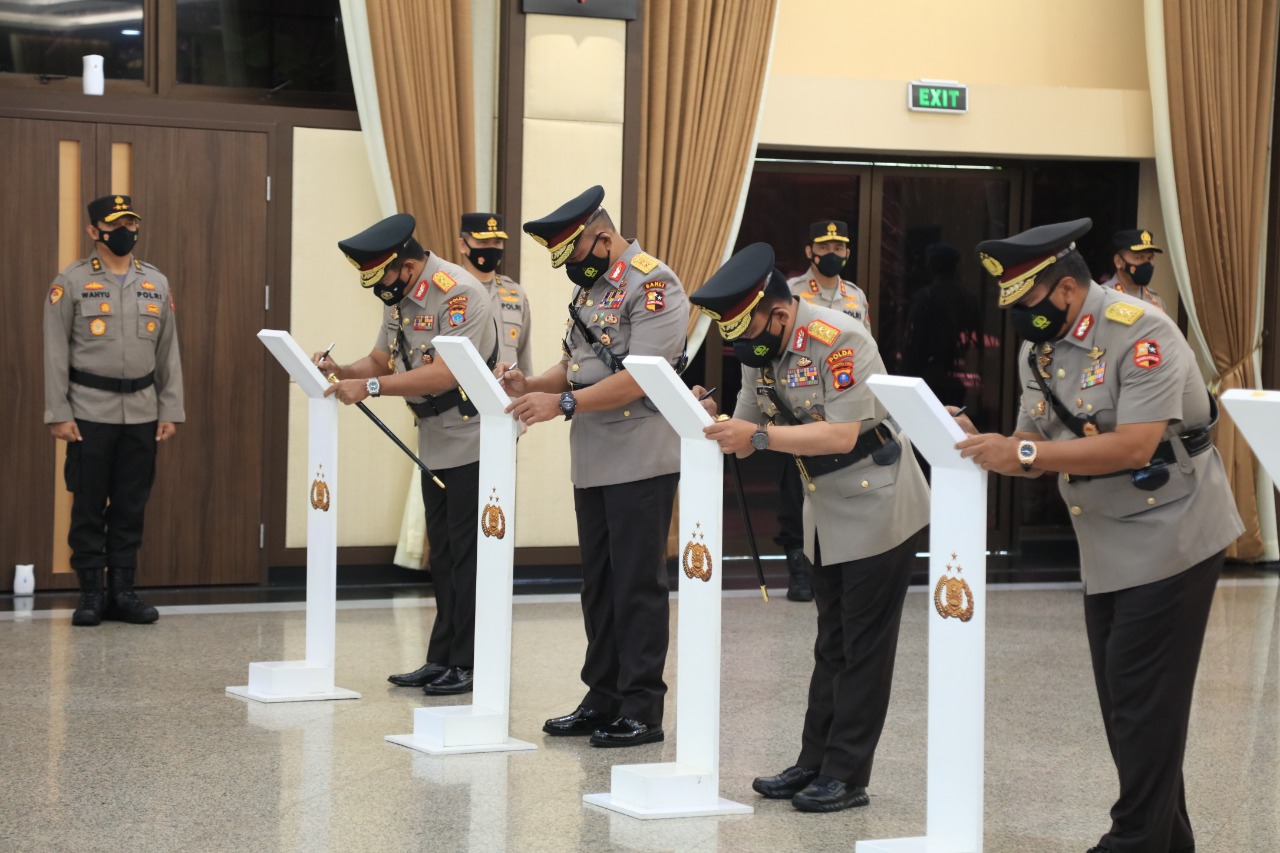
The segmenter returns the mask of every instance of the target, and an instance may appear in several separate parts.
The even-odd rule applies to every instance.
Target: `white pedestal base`
[[[469,705],[458,706],[419,708],[414,711],[414,733],[406,735],[389,735],[384,738],[389,742],[430,754],[453,754],[536,749],[536,745],[507,737],[508,719],[506,714]]]
[[[614,765],[611,771],[611,792],[585,795],[583,801],[639,819],[655,819],[753,813],[752,807],[719,798],[715,774],[678,763],[657,763],[632,765]]]
[[[297,661],[255,662],[250,664],[248,685],[227,687],[227,693],[261,702],[281,702],[312,701],[361,698],[359,693],[334,686],[332,667],[303,660]]]
[[[936,841],[932,842],[925,837],[867,841],[857,841],[855,848],[855,853],[979,853],[976,850]]]

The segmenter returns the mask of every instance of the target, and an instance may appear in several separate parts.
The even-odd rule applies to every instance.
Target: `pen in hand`
[[[963,407],[961,407],[951,414],[957,419],[960,415],[964,414],[967,409],[967,405]]]
[[[712,388],[706,390],[702,395],[697,398],[699,402],[705,400],[711,396],[718,388],[713,386]]]
[[[322,354],[320,358],[318,363],[323,363],[329,356],[332,350],[336,344],[336,340],[329,345],[329,346]]]

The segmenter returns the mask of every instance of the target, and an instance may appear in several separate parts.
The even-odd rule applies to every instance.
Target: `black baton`
[[[404,444],[394,432],[390,430],[380,418],[376,415],[362,402],[356,402],[355,405],[420,468],[423,474],[431,478],[442,490],[446,487],[443,483],[421,460],[411,449]],[[333,384],[338,381],[335,375],[329,375],[329,379]]]
[[[764,573],[752,524],[749,515],[745,494],[741,479],[738,457],[729,453],[730,469],[736,492],[751,552],[754,562],[763,598],[766,604],[769,600]]]

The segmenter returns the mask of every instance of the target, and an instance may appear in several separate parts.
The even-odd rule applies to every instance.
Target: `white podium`
[[[307,549],[306,660],[250,663],[248,685],[227,687],[226,693],[263,702],[288,702],[361,698],[359,693],[334,686],[335,642],[338,445],[338,400],[323,397],[328,383],[288,332],[263,329],[257,336],[309,397],[308,471],[312,481],[308,492]]]
[[[387,741],[433,755],[536,749],[536,745],[509,737],[509,715],[513,573],[515,532],[516,444],[519,426],[515,418],[503,411],[511,401],[470,341],[460,336],[439,336],[434,341],[437,350],[480,413],[479,520],[477,558],[474,679],[471,705],[416,708],[411,734],[385,736]]]
[[[610,792],[585,795],[583,801],[636,818],[649,819],[753,813],[754,808],[719,798],[719,765],[723,480],[723,457],[717,445],[704,437],[702,430],[713,422],[664,358],[648,356],[628,356],[623,363],[681,438],[681,476],[679,488],[679,530],[683,545],[679,583],[676,716],[677,750],[675,763],[613,765]]]
[[[1275,484],[1280,488],[1280,405],[1280,391],[1232,389],[1225,392],[1219,398],[1250,445],[1262,466]]]
[[[987,512],[987,473],[953,448],[965,435],[921,378],[875,375],[866,382],[931,465],[930,572],[928,691],[927,826],[924,837],[856,842],[856,853],[982,853],[983,841],[985,649],[985,579]]]

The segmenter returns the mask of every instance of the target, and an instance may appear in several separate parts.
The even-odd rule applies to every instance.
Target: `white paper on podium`
[[[1261,464],[1280,489],[1280,442],[1276,438],[1280,422],[1280,391],[1233,389],[1223,393],[1220,398]]]
[[[963,430],[921,378],[878,374],[866,379],[868,386],[900,424],[911,424],[910,430],[904,428],[913,445],[923,453],[932,466],[971,469],[973,462],[962,457],[954,445],[966,437]]]
[[[648,397],[661,411],[671,425],[682,438],[704,440],[704,427],[712,425],[714,421],[701,404],[685,387],[668,361],[660,356],[628,356],[623,363]]]
[[[264,329],[258,333],[258,337],[309,398],[321,398],[329,385],[328,381],[287,331]]]
[[[512,400],[502,388],[497,379],[487,367],[483,358],[479,355],[470,339],[459,336],[437,336],[432,343],[443,357],[456,378],[481,415],[501,415]],[[474,357],[467,356],[467,352],[471,353]]]

